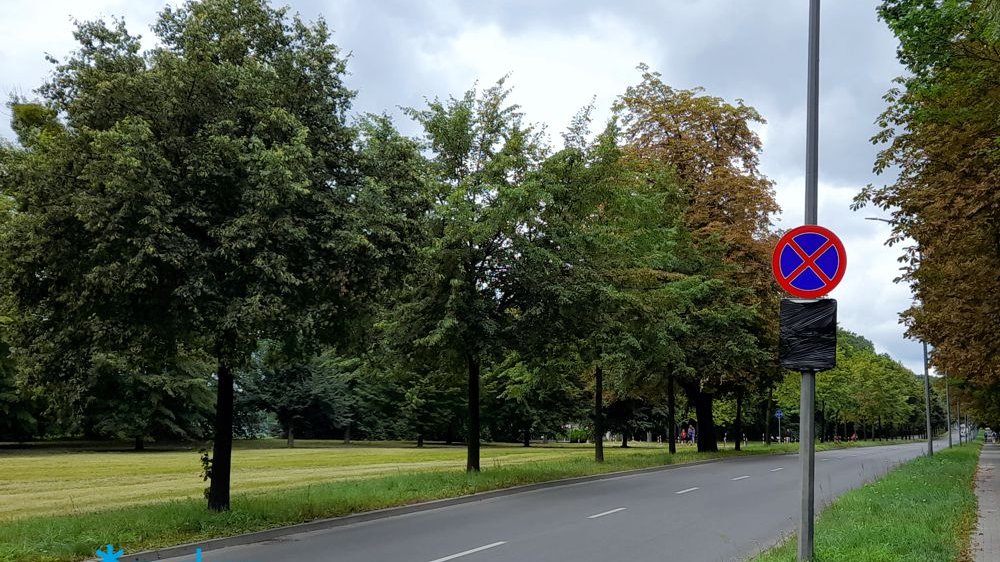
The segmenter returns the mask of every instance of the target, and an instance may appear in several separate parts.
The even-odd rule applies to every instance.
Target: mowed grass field
[[[0,451],[0,522],[22,517],[87,512],[160,501],[201,497],[206,484],[200,477],[201,467],[197,450],[149,451],[84,451],[69,449]],[[466,452],[463,447],[429,446],[422,448],[404,444],[354,445],[345,446],[324,442],[299,441],[295,449],[279,448],[278,442],[256,441],[240,444],[233,454],[233,494],[258,492],[352,479],[377,477],[391,474],[464,469]],[[510,465],[541,461],[562,461],[592,454],[592,449],[581,447],[519,447],[493,446],[482,449],[482,467]],[[631,448],[628,453],[643,457],[655,452],[647,448]]]
[[[201,469],[197,447],[133,452],[124,445],[76,444],[64,447],[50,445],[44,448],[0,449],[0,524],[20,518],[85,513],[173,500],[201,498],[207,483],[200,478]],[[284,440],[255,440],[235,443],[232,484],[234,494],[255,494],[319,484],[436,471],[462,471],[467,457],[464,446],[429,445],[418,449],[413,443],[385,442],[343,444],[338,441],[298,440],[295,449],[284,448]],[[593,458],[593,444],[555,444],[543,445],[487,445],[481,451],[481,464],[484,470],[542,463],[573,464]],[[698,455],[692,445],[680,446],[674,459],[667,459],[667,445],[637,442],[623,450],[614,443],[605,444],[611,466],[621,469],[636,468],[711,458],[707,455]],[[797,444],[773,444],[769,447],[750,442],[744,454],[795,452]],[[731,442],[719,456],[734,454]]]

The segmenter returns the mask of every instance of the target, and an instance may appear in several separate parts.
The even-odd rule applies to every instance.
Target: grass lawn
[[[815,526],[815,562],[956,562],[963,559],[971,532],[976,523],[977,503],[973,488],[973,480],[982,444],[974,443],[937,452],[931,458],[922,457],[901,466],[877,481],[843,495],[820,515]],[[778,548],[756,558],[753,562],[794,562],[797,558],[797,540],[793,538]]]
[[[419,449],[408,443],[366,443],[347,446],[333,442],[298,441],[296,449],[283,449],[279,440],[240,442],[233,455],[233,510],[226,514],[211,514],[205,510],[198,452],[192,449],[138,452],[108,450],[107,445],[86,452],[71,446],[0,450],[0,561],[75,560],[92,556],[96,546],[111,543],[123,546],[129,552],[410,503],[568,477],[733,456],[732,444],[717,454],[698,454],[692,446],[680,446],[677,455],[669,456],[664,445],[637,443],[625,450],[608,443],[604,465],[594,464],[592,445],[490,446],[482,448],[482,474],[465,475],[465,448],[458,446],[429,446]],[[752,442],[741,455],[794,452],[798,444],[764,445]],[[853,446],[885,444],[873,441]]]

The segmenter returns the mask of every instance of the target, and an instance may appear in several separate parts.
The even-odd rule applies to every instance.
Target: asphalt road
[[[277,540],[204,552],[201,562],[449,562],[707,562],[743,560],[765,549],[796,530],[800,492],[798,455],[738,457],[696,466],[556,487],[283,537]],[[876,478],[895,465],[926,453],[926,441],[911,444],[817,452],[817,510],[844,492]],[[191,562],[193,557],[172,559],[172,562]]]

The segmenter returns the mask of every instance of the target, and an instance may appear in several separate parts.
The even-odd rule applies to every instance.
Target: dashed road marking
[[[628,508],[622,507],[618,508],[607,511],[600,513],[594,515],[588,516],[588,519],[594,519],[626,510]]]
[[[686,489],[675,492],[675,494],[679,495],[684,494],[700,489],[699,487],[694,487]]]
[[[430,562],[445,562],[493,548],[506,544],[506,541],[499,541],[494,543],[493,543],[444,557],[433,560]]]

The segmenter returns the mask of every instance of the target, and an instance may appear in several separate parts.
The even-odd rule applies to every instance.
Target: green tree
[[[346,66],[323,21],[310,25],[260,0],[205,0],[163,10],[153,28],[157,46],[145,53],[121,21],[81,23],[75,34],[80,48],[57,66],[51,80],[41,88],[42,106],[15,106],[14,128],[21,146],[4,148],[1,190],[15,199],[15,213],[0,233],[0,279],[14,309],[11,344],[30,376],[48,382],[77,379],[94,368],[95,356],[109,357],[134,372],[157,372],[183,349],[200,350],[213,358],[217,392],[209,508],[228,510],[231,466],[234,372],[245,365],[261,336],[276,339],[342,338],[354,304],[380,285],[379,266],[386,255],[365,233],[380,231],[385,217],[356,173],[352,129],[344,123],[352,95],[341,80]]]
[[[530,446],[531,435],[544,435],[550,437],[563,433],[563,425],[566,421],[582,418],[582,390],[578,377],[568,377],[550,361],[526,361],[514,351],[505,360],[496,364],[484,376],[485,402],[489,403],[486,426],[495,440],[520,441],[525,447]]]
[[[16,376],[16,367],[11,357],[9,345],[5,341],[4,327],[9,322],[8,318],[0,316],[0,440],[25,440],[33,435],[37,427],[37,411],[34,398],[28,389],[18,383]]]
[[[353,420],[352,415],[357,406],[356,396],[352,392],[349,376],[350,369],[330,353],[304,358],[301,353],[273,341],[264,341],[252,356],[247,369],[239,378],[240,402],[243,407],[273,413],[281,427],[289,448],[294,447],[296,431],[304,427],[317,426],[322,430],[333,428],[347,428]]]
[[[629,158],[619,145],[619,129],[614,120],[591,142],[587,128],[590,108],[582,110],[565,136],[567,147],[547,159],[538,172],[529,178],[546,197],[538,226],[521,239],[524,245],[518,249],[519,311],[515,327],[522,356],[538,358],[551,387],[564,389],[593,388],[594,408],[591,420],[597,461],[603,460],[603,437],[606,429],[635,430],[646,426],[638,421],[638,414],[648,415],[649,397],[663,395],[663,388],[654,388],[658,380],[644,367],[650,363],[643,341],[654,316],[661,310],[653,298],[682,276],[677,271],[681,208],[676,178],[668,167],[659,163]],[[605,386],[610,400],[606,409],[604,401]]]
[[[144,450],[146,441],[166,438],[191,440],[203,438],[210,423],[214,396],[209,381],[212,368],[211,363],[202,357],[181,357],[158,372],[131,371],[129,364],[118,364],[96,358],[83,387],[75,386],[74,390],[83,394],[78,403],[81,426],[85,434],[104,438],[133,440],[135,450]]]
[[[410,109],[406,112],[424,128],[426,146],[432,155],[435,203],[429,219],[431,242],[422,249],[414,272],[407,281],[411,290],[400,299],[387,324],[391,339],[413,345],[405,352],[430,371],[466,372],[467,376],[468,408],[467,471],[479,471],[481,374],[484,363],[502,357],[502,341],[512,320],[512,269],[518,258],[515,241],[533,228],[540,199],[529,191],[523,180],[544,156],[538,132],[524,123],[518,107],[507,102],[510,91],[503,80],[479,93],[472,89],[459,99],[429,101],[425,109]]]

